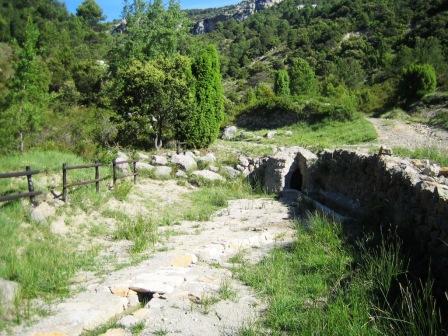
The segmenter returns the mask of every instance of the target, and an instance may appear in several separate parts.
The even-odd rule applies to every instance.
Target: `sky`
[[[241,1],[235,0],[180,0],[181,6],[185,9],[200,8],[204,8],[219,7],[237,3]],[[107,17],[107,20],[112,20],[120,17],[123,1],[121,0],[97,0],[97,2],[102,8],[104,13]],[[78,6],[83,0],[65,0],[67,7],[70,12],[75,13]]]

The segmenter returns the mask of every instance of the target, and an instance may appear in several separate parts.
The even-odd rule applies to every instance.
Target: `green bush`
[[[436,74],[435,70],[433,66],[428,64],[412,64],[405,68],[402,72],[399,84],[399,93],[401,98],[408,103],[422,98],[427,94],[434,92],[436,88],[437,84]]]
[[[305,95],[315,93],[317,90],[317,82],[314,70],[313,69],[306,60],[299,58],[292,60],[289,69],[290,84],[290,88],[291,94],[296,95]]]
[[[274,91],[276,95],[281,96],[286,96],[290,94],[290,87],[289,89],[290,81],[289,76],[287,71],[282,69],[276,72],[275,76],[274,87]]]
[[[316,99],[311,99],[300,97],[273,97],[259,100],[253,104],[245,106],[239,111],[237,121],[240,127],[244,127],[257,129],[266,128],[277,128],[293,124],[300,122],[304,122],[312,124],[328,120],[340,121],[353,120],[356,116],[356,112],[352,107],[342,104],[333,102],[329,99],[322,98]]]

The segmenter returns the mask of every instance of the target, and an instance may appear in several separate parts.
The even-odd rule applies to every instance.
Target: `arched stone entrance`
[[[289,184],[289,188],[301,191],[302,189],[303,177],[301,172],[299,168],[297,168],[292,172]]]

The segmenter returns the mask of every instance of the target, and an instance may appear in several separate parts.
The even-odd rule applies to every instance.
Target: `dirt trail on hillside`
[[[102,335],[131,335],[132,326],[139,325],[143,330],[140,335],[236,335],[239,329],[250,324],[260,316],[266,306],[254,294],[252,290],[233,277],[231,257],[239,256],[251,263],[257,262],[274,247],[290,244],[294,238],[294,226],[291,221],[292,209],[285,203],[271,199],[244,199],[231,201],[226,208],[214,214],[210,220],[205,222],[184,221],[176,225],[159,227],[160,234],[169,233],[169,239],[155,251],[148,251],[147,256],[141,263],[111,272],[104,277],[87,277],[83,282],[83,289],[75,296],[53,305],[51,314],[36,321],[29,327],[23,326],[15,329],[14,335],[34,336],[41,335],[76,336],[103,325],[119,314],[119,324]],[[168,196],[171,188],[180,188],[169,181],[159,182],[156,186]],[[136,196],[130,195],[130,210],[137,211]],[[172,199],[160,200],[159,206],[172,206]],[[151,201],[151,193],[147,193],[147,202]],[[145,189],[150,188],[151,183],[145,183]],[[117,249],[122,249],[124,245],[117,244]]]
[[[407,123],[401,120],[384,119],[376,118],[369,118],[369,120],[374,126],[378,134],[378,144],[390,147],[403,147],[412,149],[422,147],[435,147],[444,150],[448,150],[448,131],[441,129],[418,123]]]

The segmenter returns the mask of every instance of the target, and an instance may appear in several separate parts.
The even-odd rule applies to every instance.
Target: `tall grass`
[[[398,244],[384,244],[373,250],[364,249],[358,253],[344,244],[339,226],[320,216],[312,215],[307,229],[298,224],[297,241],[288,249],[276,249],[258,265],[245,265],[238,268],[237,272],[242,280],[253,287],[268,300],[269,305],[263,323],[264,327],[269,329],[271,335],[339,335],[343,336],[374,335],[441,335],[440,317],[431,294],[430,284],[417,287],[405,281],[400,283],[402,290],[394,294],[392,290],[401,275],[407,273],[406,265],[403,261]],[[250,334],[246,329],[244,334]]]

